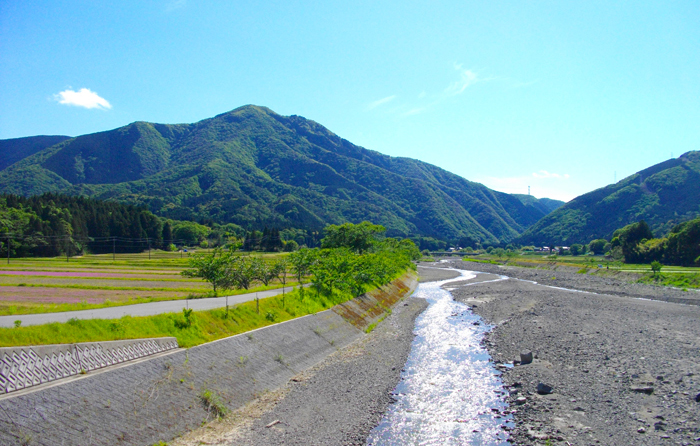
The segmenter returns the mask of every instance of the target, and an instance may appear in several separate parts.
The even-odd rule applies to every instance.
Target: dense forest
[[[65,139],[37,137],[0,141],[0,153],[20,154],[0,172],[0,192],[29,196],[52,192],[120,202],[144,207],[158,216],[175,220],[233,224],[252,230],[297,228],[319,233],[326,225],[369,220],[385,226],[389,237],[421,237],[426,248],[434,240],[469,243],[496,244],[512,240],[561,202],[515,196],[495,191],[434,166],[414,159],[391,157],[352,144],[317,123],[298,116],[282,116],[265,107],[246,106],[193,124],[172,125],[137,122],[117,129]]]
[[[687,266],[700,265],[700,217],[675,226],[665,237],[655,238],[648,224],[644,221],[636,222],[614,232],[611,244],[613,251],[617,249],[627,263],[650,263],[655,261],[665,264]]]
[[[242,237],[245,232],[235,225],[217,226],[213,228],[192,222],[184,222],[162,219],[144,208],[107,201],[49,193],[38,196],[23,197],[15,195],[0,195],[0,237],[2,254],[13,256],[39,256],[76,255],[88,252],[97,254],[108,253],[140,252],[150,248],[172,250],[176,246],[209,243],[207,239],[215,241],[231,237]]]

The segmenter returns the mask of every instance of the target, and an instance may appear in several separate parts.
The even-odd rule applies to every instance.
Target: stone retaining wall
[[[353,304],[345,303],[342,310],[337,308],[205,344],[186,350],[180,350],[116,369],[80,375],[67,383],[6,396],[0,400],[0,444],[77,445],[151,445],[160,441],[167,441],[215,417],[204,396],[205,392],[229,409],[241,407],[260,393],[280,387],[296,374],[310,367],[364,335],[363,328],[382,317],[384,311],[403,297],[409,295],[417,285],[416,273],[410,272],[392,284],[355,300]],[[348,313],[353,308],[352,324],[338,313]]]

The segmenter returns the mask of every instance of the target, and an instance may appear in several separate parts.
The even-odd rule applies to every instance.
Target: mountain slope
[[[534,207],[545,215],[550,213],[565,204],[565,202],[558,200],[546,198],[542,198],[538,199],[531,195],[519,194],[511,194],[520,200],[524,205]]]
[[[29,137],[0,140],[0,170],[4,169],[12,164],[51,146],[70,138],[67,136],[36,136]]]
[[[516,240],[523,244],[563,244],[584,243],[599,238],[609,239],[615,230],[629,224],[643,219],[649,224],[656,236],[660,236],[666,233],[678,223],[694,218],[700,214],[700,152],[693,151],[650,167],[613,184],[578,197],[546,216]]]
[[[542,209],[522,203],[517,197],[491,190],[432,165],[411,159],[391,157],[353,145],[317,123],[298,116],[281,116],[264,107],[244,106],[230,112],[192,124],[168,125],[137,122],[118,129],[69,139],[27,157],[0,171],[0,191],[25,195],[54,191],[91,196],[147,206],[156,214],[179,219],[212,219],[219,222],[232,222],[247,227],[273,226],[318,229],[329,223],[369,220],[387,227],[390,236],[422,235],[447,240],[490,243],[506,242],[516,237],[545,214]]]

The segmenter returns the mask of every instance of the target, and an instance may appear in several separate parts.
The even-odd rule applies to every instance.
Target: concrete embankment
[[[390,307],[417,287],[417,274],[410,272],[388,285],[340,307],[185,350],[180,350],[128,366],[87,374],[60,385],[40,387],[0,399],[0,444],[68,444],[77,445],[100,444],[148,445],[169,440],[215,417],[217,407],[236,409],[268,390],[278,388],[296,374],[313,366],[331,354],[365,336],[364,328],[378,321]]]

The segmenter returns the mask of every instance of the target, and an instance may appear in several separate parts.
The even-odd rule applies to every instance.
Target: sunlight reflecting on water
[[[394,391],[395,403],[391,405],[379,425],[371,431],[367,445],[436,445],[509,445],[503,426],[511,421],[511,416],[502,414],[507,407],[500,396],[503,390],[500,372],[496,370],[487,351],[480,343],[484,334],[490,328],[464,304],[453,301],[450,293],[440,287],[447,283],[474,277],[474,273],[461,271],[461,277],[446,281],[420,284],[413,296],[428,299],[429,307],[416,319],[415,336],[409,357],[401,375],[402,379]]]

